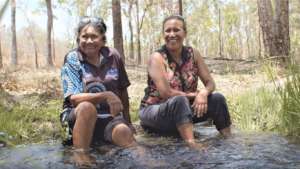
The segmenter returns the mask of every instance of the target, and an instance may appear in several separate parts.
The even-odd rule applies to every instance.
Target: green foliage
[[[287,71],[287,76],[286,81],[284,86],[277,87],[281,97],[281,102],[282,108],[279,115],[280,115],[281,123],[281,131],[286,134],[292,136],[300,137],[300,67],[294,63],[291,63],[288,68]]]
[[[245,92],[229,98],[229,108],[235,125],[239,128],[245,130],[268,131],[274,131],[297,138],[300,138],[300,66],[293,62],[290,62],[286,70],[284,78],[279,78],[279,66],[273,63],[269,62],[264,64],[264,73],[267,75],[268,79],[273,81],[273,83],[266,84],[262,87],[257,89],[251,89]]]
[[[269,131],[269,130],[273,131],[278,129],[279,123],[279,119],[278,115],[280,108],[281,104],[278,104],[279,99],[279,95],[277,95],[275,91],[266,87],[262,87],[257,89],[251,89],[243,93],[234,96],[228,99],[229,107],[234,124],[239,128],[243,130],[265,131]]]
[[[140,100],[134,99],[135,100],[130,100],[130,113],[131,121],[134,122],[139,120],[138,116],[139,112]]]
[[[47,141],[51,139],[57,139],[62,137],[61,127],[58,116],[61,105],[61,100],[49,100],[43,99],[39,96],[30,96],[30,98],[24,98],[25,101],[21,103],[15,103],[12,109],[8,109],[4,106],[0,104],[0,131],[8,134],[8,138],[4,138],[6,142],[11,142],[12,144],[31,143],[42,142]]]

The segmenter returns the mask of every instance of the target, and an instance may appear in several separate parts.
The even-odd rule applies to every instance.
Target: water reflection
[[[225,140],[219,137],[217,131],[211,127],[202,127],[197,126],[196,131],[199,142],[204,143],[209,146],[207,150],[193,150],[186,146],[186,144],[179,139],[168,137],[150,137],[146,134],[138,133],[137,140],[141,143],[141,147],[133,147],[125,149],[110,145],[97,146],[91,150],[90,155],[96,161],[88,168],[137,168],[141,169],[145,168],[182,168],[186,169],[193,168],[198,168],[202,169],[209,168],[283,168],[297,169],[300,168],[300,145],[290,143],[284,138],[275,134],[265,133],[243,133],[235,131],[233,138]],[[71,168],[81,168],[75,165],[74,156],[74,151],[69,147],[63,147],[59,142],[49,144],[20,146],[13,148],[0,148],[0,169],[11,168]]]

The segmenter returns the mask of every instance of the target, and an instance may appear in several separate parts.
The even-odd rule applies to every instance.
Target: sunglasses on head
[[[103,23],[104,22],[102,18],[98,17],[93,17],[85,16],[81,18],[80,21],[81,22],[88,23],[88,22]]]

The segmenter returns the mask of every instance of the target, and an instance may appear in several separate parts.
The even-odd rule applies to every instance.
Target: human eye
[[[82,35],[81,36],[82,39],[87,39],[88,37],[88,36],[84,34]]]
[[[163,31],[167,33],[171,32],[171,30],[172,29],[168,28]]]
[[[178,32],[182,30],[179,28],[174,28],[174,32]]]

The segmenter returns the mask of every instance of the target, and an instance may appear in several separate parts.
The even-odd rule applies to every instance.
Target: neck
[[[172,50],[168,49],[169,52],[173,58],[176,62],[180,61],[182,56],[181,57],[182,53],[182,49],[183,47],[178,48],[180,49]]]
[[[99,55],[100,54],[96,54],[92,55],[88,55],[87,54],[86,59],[90,64],[97,65],[98,65],[100,60]]]

